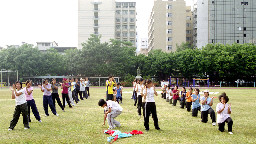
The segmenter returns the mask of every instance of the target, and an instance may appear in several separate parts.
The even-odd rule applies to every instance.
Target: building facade
[[[129,41],[134,45],[132,46],[136,46],[136,2],[116,2],[116,6],[115,31],[115,39],[117,39],[123,41]]]
[[[140,49],[139,54],[149,55],[148,54],[148,42],[147,38],[141,38],[140,43]]]
[[[197,0],[197,28],[198,26],[197,33],[197,48],[201,48],[209,43],[214,43],[229,44],[238,43],[242,44],[247,43],[256,43],[256,2],[252,0]]]
[[[166,1],[160,0],[155,0],[153,8],[150,16],[149,25],[148,32],[149,30],[148,36],[149,40],[148,41],[149,51],[156,49],[160,49],[165,52],[169,52],[176,51],[176,46],[181,44],[186,41],[186,5],[184,0],[175,0],[177,1],[170,0]]]
[[[38,49],[41,51],[45,51],[53,47],[57,47],[59,45],[54,41],[52,42],[36,42],[37,44]]]
[[[192,45],[193,45],[193,36],[194,32],[193,29],[194,31],[194,26],[192,25],[194,25],[192,12],[191,10],[191,6],[187,6],[186,9],[186,42]]]
[[[132,42],[135,47],[136,45],[136,2],[117,2],[114,0],[79,0],[78,5],[79,5],[78,14],[78,48],[81,49],[82,47],[81,43],[85,43],[92,34],[101,36],[101,42],[109,42],[110,39],[116,39],[124,41],[128,41]]]

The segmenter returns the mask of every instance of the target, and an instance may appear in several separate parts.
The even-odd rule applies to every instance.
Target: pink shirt
[[[68,94],[68,87],[66,87],[66,86],[69,86],[69,84],[68,83],[64,83],[62,85],[63,86],[63,91],[62,92],[63,94]],[[66,85],[66,86],[65,85]]]
[[[25,90],[26,100],[28,101],[33,99],[33,97],[32,92],[29,96],[27,90],[30,91],[34,90],[33,89],[33,87],[28,87],[30,88],[24,88]]]

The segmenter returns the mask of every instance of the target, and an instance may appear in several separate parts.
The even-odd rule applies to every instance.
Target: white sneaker
[[[72,104],[72,106],[75,106],[75,104]]]
[[[39,120],[40,123],[42,123],[42,120]]]
[[[231,135],[233,135],[233,133],[231,132],[228,133]]]
[[[214,126],[216,126],[216,123],[214,122],[211,124]]]
[[[14,129],[10,129],[9,127],[8,131],[12,131]]]
[[[24,130],[30,129],[26,127],[25,126]]]
[[[57,118],[58,116],[60,115],[56,113]]]
[[[46,115],[45,113],[45,117],[48,117],[50,115]]]

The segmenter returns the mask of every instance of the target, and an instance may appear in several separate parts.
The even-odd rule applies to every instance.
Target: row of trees
[[[71,75],[94,76],[106,76],[110,75],[119,76],[127,80],[136,75],[136,71],[138,67],[141,69],[141,76],[153,76],[159,80],[166,79],[170,76],[174,76],[183,77],[190,80],[195,77],[199,77],[204,78],[208,77],[215,82],[223,80],[233,82],[238,79],[249,81],[255,80],[256,68],[256,46],[252,44],[242,44],[224,45],[218,44],[214,45],[210,44],[201,49],[194,49],[185,43],[179,46],[177,52],[167,53],[157,50],[152,51],[147,55],[149,56],[141,55],[136,56],[136,49],[130,42],[123,42],[116,40],[112,40],[108,43],[101,43],[100,38],[96,36],[92,36],[83,46],[82,50],[74,49],[65,51],[65,54],[61,54],[56,51],[57,50],[51,49],[45,52],[42,52],[32,45],[25,44],[18,48],[11,48],[0,51],[0,65],[1,69],[18,70],[21,77],[27,76],[46,75]]]

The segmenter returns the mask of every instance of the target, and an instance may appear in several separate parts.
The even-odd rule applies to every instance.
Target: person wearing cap
[[[214,111],[211,107],[213,104],[213,96],[211,99],[209,96],[209,90],[205,90],[204,92],[204,96],[202,97],[201,98],[201,118],[202,118],[201,122],[206,123],[207,123],[208,119],[208,115],[209,113],[212,120],[212,125],[215,126],[216,124],[215,112]]]
[[[71,106],[68,94],[68,89],[70,86],[68,83],[67,79],[65,78],[63,78],[63,84],[61,85],[61,89],[63,89],[62,93],[63,105],[64,109],[65,107],[65,100],[66,100],[70,108],[72,108],[72,106]]]

